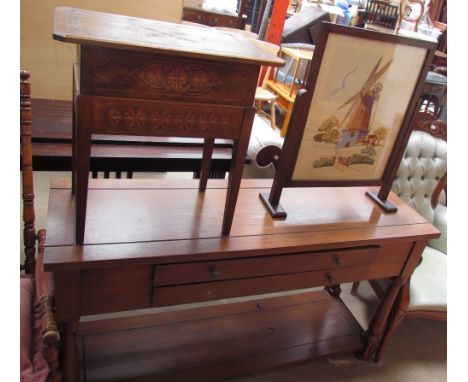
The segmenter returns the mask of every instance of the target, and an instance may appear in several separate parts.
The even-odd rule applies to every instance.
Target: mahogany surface
[[[183,25],[65,7],[58,7],[55,11],[53,38],[60,41],[78,44],[79,62],[74,66],[73,85],[74,92],[73,117],[73,182],[72,193],[75,197],[75,242],[83,245],[85,232],[91,139],[91,134],[205,138],[201,167],[200,192],[204,191],[211,163],[212,142],[215,138],[232,139],[234,144],[223,218],[220,230],[225,235],[229,235],[238,195],[240,182],[255,111],[253,105],[259,69],[262,65],[281,66],[284,62],[276,56],[256,47],[249,39],[215,30]]]
[[[215,379],[244,372],[252,372],[331,353],[358,351],[367,359],[373,358],[398,293],[418,263],[426,241],[439,235],[435,228],[393,194],[389,197],[398,207],[398,213],[385,213],[364,195],[369,187],[343,188],[289,188],[284,190],[283,201],[291,214],[284,220],[273,219],[261,204],[258,194],[269,189],[272,180],[243,180],[231,235],[227,237],[218,232],[222,209],[227,192],[225,180],[211,180],[204,193],[199,193],[197,181],[188,180],[90,180],[87,234],[84,245],[73,245],[72,203],[69,180],[57,180],[52,183],[47,223],[49,235],[46,245],[44,267],[55,274],[57,320],[62,324],[65,354],[63,362],[68,380],[75,381],[79,378],[79,365],[101,376],[106,374],[106,363],[113,364],[112,356],[105,361],[100,358],[100,347],[119,342],[112,334],[95,336],[79,342],[90,358],[86,361],[78,351],[77,333],[81,316],[205,301],[314,287],[325,286],[339,303],[339,283],[388,277],[393,277],[393,284],[377,309],[362,342],[332,336],[341,331],[332,325],[331,343],[310,343],[291,348],[286,339],[275,344],[283,350],[259,357],[259,363],[246,368],[242,352],[236,353],[236,362],[230,362],[229,347],[224,352],[226,359],[214,361]],[[193,352],[182,361],[181,369],[173,370],[162,359],[154,364],[151,360],[155,355],[154,341],[140,341],[141,352],[127,354],[123,348],[116,359],[144,363],[142,380],[152,380],[154,374],[167,373],[174,381],[188,378],[184,371],[197,370],[203,375],[210,367],[204,367],[198,356],[208,357],[208,353],[194,345],[202,339],[189,335],[193,340]],[[320,322],[330,322],[334,310],[316,308],[313,315],[305,308],[315,330],[319,330]],[[240,333],[262,320],[262,315],[254,315],[241,325]],[[178,351],[174,348],[166,354],[161,348],[156,354],[168,360]],[[159,335],[158,328],[148,328],[146,339]],[[230,323],[234,317],[227,314],[226,318]],[[277,321],[290,320],[284,316]]]
[[[163,260],[165,256],[177,256],[177,251],[184,249],[184,254],[194,258],[198,253],[206,258],[217,257],[217,252],[233,251],[233,256],[252,256],[254,248],[257,252],[280,253],[303,243],[304,247],[295,249],[296,253],[321,243],[322,247],[353,241],[366,245],[375,240],[377,227],[379,231],[379,242],[402,235],[410,238],[430,232],[434,235],[438,232],[412,209],[392,194],[391,199],[404,212],[397,214],[384,214],[370,201],[362,197],[369,188],[363,187],[344,189],[338,188],[290,189],[284,190],[285,206],[291,209],[291,213],[286,220],[273,220],[260,203],[258,193],[267,189],[271,184],[271,180],[243,180],[233,227],[230,238],[225,238],[219,233],[220,213],[226,193],[226,180],[211,180],[205,194],[198,194],[197,182],[182,180],[90,180],[89,199],[89,227],[84,246],[73,246],[72,200],[70,200],[70,184],[65,178],[52,181],[47,228],[50,233],[47,242],[49,248],[47,265],[52,270],[65,266],[70,269],[71,261],[79,261],[80,266],[95,267],[104,260],[129,260],[123,253],[125,248],[131,249],[137,242],[140,249],[132,257],[142,263],[150,263],[156,258]],[[99,260],[98,249],[107,246],[116,248],[122,249],[122,255],[114,251]],[[152,249],[153,253],[148,253],[142,248]],[[247,254],[241,254],[244,248],[249,250]],[[68,247],[55,250],[58,245]]]
[[[282,66],[284,61],[275,56],[258,50],[253,43],[250,43],[243,38],[237,38],[233,35],[220,32],[214,29],[207,29],[194,26],[140,18],[67,7],[56,7],[53,35],[55,39],[63,41],[97,46],[116,47],[140,51],[156,52],[170,56],[201,57],[218,60],[221,56],[226,60],[238,62],[275,66]]]

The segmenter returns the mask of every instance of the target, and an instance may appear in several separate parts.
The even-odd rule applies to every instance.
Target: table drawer
[[[357,248],[284,255],[256,257],[241,259],[196,262],[162,265],[156,265],[154,271],[153,286],[161,286],[234,279],[294,273],[305,272],[326,269],[336,269],[360,266],[371,265],[378,254],[379,246]]]
[[[152,306],[164,306],[197,302],[253,295],[308,288],[319,286],[328,286],[365,279],[369,277],[369,265],[330,269],[310,272],[282,274],[272,276],[258,277],[230,280],[206,282],[191,284],[157,287],[153,288]]]
[[[253,104],[260,66],[233,62],[216,62],[208,58],[170,57],[165,53],[158,54],[143,52],[135,52],[101,47],[81,46],[81,53],[82,59],[79,68],[81,85],[80,90],[82,95],[95,95],[99,96],[162,100],[177,102],[205,103],[249,107]]]

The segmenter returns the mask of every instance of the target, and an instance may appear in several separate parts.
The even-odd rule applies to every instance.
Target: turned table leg
[[[367,343],[361,357],[366,360],[372,360],[377,350],[386,327],[388,318],[400,289],[404,282],[404,279],[400,277],[394,277],[389,287],[385,296],[374,315],[369,325],[369,328],[366,335],[367,337]]]

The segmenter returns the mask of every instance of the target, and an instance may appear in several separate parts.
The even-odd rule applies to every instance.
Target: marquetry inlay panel
[[[83,94],[141,99],[171,100],[176,101],[244,106],[253,104],[256,84],[258,76],[258,67],[241,64],[232,65],[225,63],[218,63],[205,60],[188,58],[182,59],[151,54],[144,52],[126,52],[125,60],[121,60],[122,52],[116,49],[89,47],[82,47],[82,64],[80,68],[82,79],[81,89]]]
[[[93,108],[93,132],[107,134],[118,134],[168,136],[209,137],[229,138],[233,139],[238,137],[243,114],[243,110],[239,108],[219,107],[187,104],[183,105],[163,102],[132,102],[115,99],[114,100],[102,99],[95,97]]]
[[[196,66],[191,66],[177,65],[172,67],[168,67],[162,64],[154,63],[137,70],[130,74],[133,76],[149,89],[162,90],[187,94],[199,94],[207,91],[213,87],[222,83],[216,77],[202,67]]]

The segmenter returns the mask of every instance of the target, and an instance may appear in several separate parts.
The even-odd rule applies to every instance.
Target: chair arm
[[[428,242],[428,246],[438,250],[446,254],[447,254],[447,207],[439,204],[436,207],[434,211],[435,212],[433,225],[441,232],[441,236],[437,239],[433,239]]]

